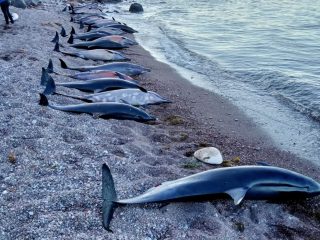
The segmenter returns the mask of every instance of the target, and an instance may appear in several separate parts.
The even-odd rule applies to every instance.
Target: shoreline
[[[231,160],[226,165],[255,164],[259,161],[286,168],[305,174],[319,181],[319,167],[275,148],[272,143],[254,123],[237,108],[221,97],[191,84],[168,65],[157,61],[140,46],[131,47],[130,52],[138,55],[129,55],[133,62],[152,69],[150,73],[145,74],[138,78],[142,86],[172,100],[172,104],[147,107],[147,111],[160,119],[154,124],[144,124],[128,121],[94,119],[87,114],[78,115],[60,112],[37,105],[41,67],[47,65],[49,58],[53,57],[55,68],[62,72],[56,61],[60,54],[52,52],[53,45],[50,41],[61,24],[70,31],[69,14],[56,11],[60,8],[50,8],[46,11],[34,9],[16,10],[22,17],[8,32],[1,31],[1,41],[9,45],[9,49],[2,49],[1,61],[3,68],[0,97],[3,103],[1,107],[2,117],[1,131],[4,135],[0,181],[1,190],[0,201],[0,237],[19,238],[27,237],[42,238],[98,238],[117,239],[168,238],[217,239],[234,238],[261,239],[291,237],[303,237],[311,239],[318,236],[320,222],[309,213],[317,210],[319,197],[299,202],[275,204],[264,201],[246,201],[240,206],[234,206],[231,200],[200,203],[175,203],[160,208],[156,205],[124,207],[116,210],[111,226],[115,233],[111,234],[103,229],[101,222],[101,164],[107,162],[113,174],[119,198],[136,195],[162,182],[213,168],[189,157],[195,150],[208,144],[220,149],[225,159]],[[99,64],[92,61],[62,56],[72,65]],[[50,95],[50,101],[65,104],[77,101]],[[11,152],[17,158],[15,163],[8,161]],[[60,88],[63,93],[76,93],[78,91]],[[58,81],[67,81],[64,77],[53,76]],[[24,51],[18,50],[26,42]],[[11,58],[7,61],[6,50]]]

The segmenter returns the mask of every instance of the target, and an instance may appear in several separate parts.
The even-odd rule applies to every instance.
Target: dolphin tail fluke
[[[49,77],[48,70],[43,67],[42,68],[42,72],[40,85],[45,86],[48,80],[48,75]]]
[[[66,37],[67,36],[66,31],[62,25],[62,28],[60,34],[62,37]]]
[[[53,64],[52,59],[49,59],[48,67],[47,68],[47,72],[49,73],[53,73]]]
[[[61,59],[59,57],[60,65],[61,63],[61,68],[65,69],[69,69],[69,68],[65,62]]]
[[[40,98],[39,105],[44,106],[48,106],[49,104],[48,100],[46,96],[44,94],[40,93]]]
[[[54,43],[60,42],[59,41],[59,35],[57,31],[55,34],[55,37],[50,41]]]
[[[73,44],[74,40],[73,34],[71,34],[67,42],[70,44]]]
[[[102,167],[102,196],[103,200],[102,207],[103,221],[103,225],[106,230],[111,231],[110,226],[109,226],[113,216],[114,211],[117,206],[116,199],[117,201],[117,195],[115,190],[113,178],[110,171],[109,167],[105,164],[103,164]]]
[[[55,46],[53,51],[60,52],[59,46],[59,42],[56,42]]]
[[[76,34],[74,27],[72,27],[72,29],[70,33],[72,36],[72,34]]]
[[[54,94],[56,90],[56,86],[54,81],[52,77],[49,75],[48,74],[46,87],[43,93],[45,95],[49,95]]]

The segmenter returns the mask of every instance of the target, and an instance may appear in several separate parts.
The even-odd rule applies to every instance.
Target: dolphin
[[[87,32],[94,33],[98,32],[101,33],[112,33],[109,35],[123,35],[125,32],[118,28],[104,27],[92,29],[90,25]]]
[[[94,24],[89,25],[89,27],[95,28],[108,27],[116,28],[120,29],[125,32],[128,33],[137,33],[138,31],[124,24],[119,23],[114,21],[106,20],[104,21],[100,21]]]
[[[109,35],[111,36],[106,36],[98,38],[102,40],[103,39],[109,40],[120,43],[121,44],[125,46],[135,45],[139,44],[137,42],[127,37],[122,36],[118,35]]]
[[[133,120],[141,122],[153,121],[157,119],[155,117],[140,109],[131,105],[123,103],[90,103],[70,105],[61,106],[61,105],[50,105],[47,98],[44,94],[40,94],[40,99],[39,104],[43,106],[48,106],[53,109],[63,111],[77,113],[86,113],[91,114],[97,117],[108,119],[112,118],[122,120],[126,119],[127,120]]]
[[[77,43],[73,43],[73,36],[72,34],[67,42],[71,44],[70,46],[75,48],[94,49],[102,48],[103,49],[118,49],[127,48],[128,46],[123,45],[117,42],[107,39],[98,39],[91,41],[86,41]]]
[[[68,52],[64,51],[60,51],[59,45],[58,41],[55,45],[54,51],[63,53],[64,55],[68,55],[78,57],[85,59],[93,60],[98,61],[127,61],[131,59],[127,58],[120,53],[115,51],[102,49],[87,50],[79,51],[72,51]]]
[[[103,215],[103,225],[105,229],[111,231],[109,227],[115,207],[119,205],[153,203],[187,201],[200,201],[217,199],[226,195],[231,197],[236,205],[240,204],[243,199],[253,199],[257,200],[312,197],[320,194],[320,184],[314,180],[301,174],[282,168],[267,166],[243,166],[237,167],[221,168],[205,171],[175,180],[162,183],[161,185],[152,188],[138,196],[126,199],[118,200],[114,185],[114,182],[109,167],[105,164],[102,165],[102,193],[103,203],[102,207]]]
[[[133,80],[133,78],[127,75],[123,74],[119,72],[105,70],[101,70],[99,71],[81,72],[80,73],[72,74],[64,74],[55,72],[55,74],[64,76],[69,77],[74,79],[83,80],[83,81],[95,79],[106,78],[117,78],[127,80]]]
[[[48,75],[44,77],[46,78],[41,78],[41,85],[46,85],[45,94],[51,94],[55,92],[56,86],[61,86],[69,88],[74,88],[82,91],[89,92],[94,92],[96,93],[110,90],[121,89],[134,88],[139,89],[144,92],[148,91],[136,83],[132,81],[120,79],[118,78],[106,78],[96,79],[84,81],[69,82],[61,83],[55,83],[53,79],[50,75],[46,74]]]
[[[133,78],[125,74],[119,72],[107,70],[97,70],[93,71],[83,72],[72,74],[66,74],[55,72],[53,69],[53,64],[51,59],[50,58],[49,63],[47,68],[48,69],[42,68],[42,77],[46,77],[47,72],[48,73],[53,73],[57,75],[65,76],[71,78],[81,80],[88,80],[104,78],[118,78],[126,80],[133,80]]]
[[[86,40],[84,41],[94,40],[101,37],[113,35],[118,35],[123,34],[123,31],[119,30],[120,29],[108,28],[103,28],[105,29],[101,29],[101,31],[94,31],[78,34],[77,34],[74,29],[73,33],[73,38],[75,39]]]
[[[47,81],[47,86],[43,93],[46,95],[50,94],[54,94],[63,96],[87,102],[114,102],[125,103],[136,106],[154,105],[159,104],[168,103],[172,102],[168,100],[156,93],[151,91],[144,92],[139,89],[130,88],[114,90],[110,90],[110,91],[91,94],[81,96],[71,95],[64,94],[56,92],[55,84],[51,82]]]
[[[140,75],[140,74],[151,71],[151,70],[135,64],[124,62],[117,62],[111,63],[95,66],[90,66],[74,67],[70,67],[61,59],[59,59],[61,64],[61,68],[66,69],[81,71],[85,72],[86,71],[106,70],[119,72],[130,76]]]

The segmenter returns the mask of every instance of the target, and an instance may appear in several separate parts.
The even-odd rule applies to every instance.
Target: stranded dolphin
[[[46,94],[51,94],[55,92],[56,85],[65,87],[70,88],[74,88],[82,91],[89,92],[96,92],[94,93],[101,92],[111,90],[119,89],[134,88],[139,89],[144,92],[148,92],[144,88],[140,86],[136,83],[132,81],[115,78],[106,78],[83,81],[70,82],[60,83],[55,84],[55,83],[52,77],[48,74],[47,74],[41,77],[41,85],[45,85],[46,83],[46,88],[45,90]]]
[[[48,67],[47,69],[43,68],[42,69],[42,79],[44,76],[45,78],[47,73],[55,73],[53,74],[69,77],[74,79],[85,80],[89,80],[103,78],[118,78],[126,80],[133,80],[133,78],[129,76],[119,72],[107,70],[99,70],[93,71],[83,72],[72,74],[66,74],[55,72],[53,69],[53,64],[51,58],[49,61]]]
[[[195,201],[212,200],[225,195],[229,195],[237,206],[243,199],[272,199],[295,198],[316,196],[320,194],[320,184],[310,178],[298,173],[282,168],[266,166],[246,166],[223,168],[209,170],[172,181],[165,182],[158,186],[150,189],[138,196],[128,199],[118,200],[114,185],[114,182],[110,170],[105,163],[102,168],[103,224],[106,230],[110,230],[109,226],[115,207],[119,205],[134,204],[167,202],[188,201],[194,200]]]
[[[61,59],[59,59],[61,64],[61,67],[65,69],[75,70],[80,71],[88,71],[103,70],[107,70],[119,72],[127,75],[134,76],[140,74],[151,71],[148,69],[143,67],[136,64],[129,63],[119,62],[110,63],[96,66],[90,66],[74,67],[70,67]]]
[[[156,120],[156,118],[142,110],[136,107],[132,106],[128,104],[120,103],[93,103],[79,104],[62,106],[60,105],[51,105],[44,94],[40,94],[40,100],[39,104],[44,106],[48,106],[53,109],[63,111],[77,113],[86,113],[94,115],[98,117],[108,119],[112,118],[117,119],[122,119],[133,120],[141,122],[151,121]]]
[[[70,42],[70,46],[75,48],[94,49],[120,49],[129,47],[126,45],[124,45],[118,42],[113,41],[109,39],[103,39],[99,38],[95,40],[91,41],[86,41],[75,43],[73,43],[73,35],[71,35],[68,41],[69,44]]]
[[[60,52],[65,55],[68,55],[78,57],[85,59],[93,60],[98,61],[125,61],[130,60],[117,51],[108,50],[104,49],[84,50],[80,51],[61,51],[59,47],[58,41],[55,45],[54,51],[59,52]]]
[[[166,103],[170,103],[172,102],[162,97],[156,93],[151,91],[145,92],[138,89],[130,88],[113,90],[109,91],[80,96],[70,95],[60,93],[56,93],[55,83],[49,80],[47,83],[46,89],[44,90],[43,94],[47,95],[50,94],[55,94],[80,100],[87,102],[113,102],[126,103],[131,105],[138,106],[152,105]]]

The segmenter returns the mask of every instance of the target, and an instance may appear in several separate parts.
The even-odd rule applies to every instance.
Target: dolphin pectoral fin
[[[120,102],[125,104],[132,105],[130,103],[122,99],[120,99]]]
[[[243,199],[244,198],[246,194],[248,189],[244,188],[234,188],[236,189],[231,189],[225,192],[227,194],[234,200],[235,205],[236,205],[240,204]]]

